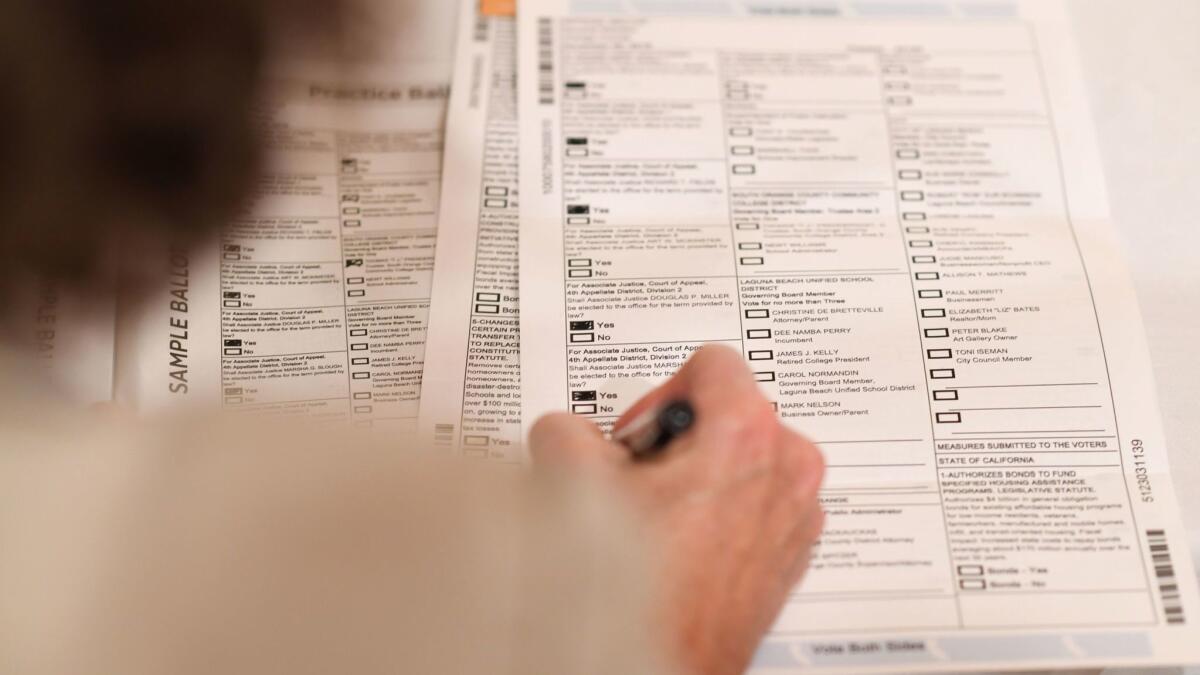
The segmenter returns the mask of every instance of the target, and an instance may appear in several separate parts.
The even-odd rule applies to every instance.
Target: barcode
[[[1179,589],[1165,531],[1160,529],[1151,529],[1146,531],[1147,541],[1150,552],[1165,618],[1168,624],[1185,624],[1184,612]]]
[[[455,428],[455,424],[435,424],[434,431],[434,442],[437,447],[449,447],[453,445]]]
[[[478,15],[475,22],[473,38],[475,42],[486,42],[488,38],[488,31],[489,23],[487,17],[482,15]]]
[[[539,103],[543,105],[554,105],[553,42],[552,20],[548,18],[540,18],[538,22],[538,37]]]

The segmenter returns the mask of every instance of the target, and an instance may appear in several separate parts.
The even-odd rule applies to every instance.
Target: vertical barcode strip
[[[553,36],[552,21],[548,18],[540,18],[538,22],[538,72],[539,103],[543,105],[554,105],[554,77]]]
[[[435,424],[434,433],[434,440],[435,446],[442,448],[452,447],[454,440],[455,424]]]
[[[1165,618],[1168,624],[1185,624],[1184,612],[1180,593],[1165,531],[1160,529],[1151,529],[1146,531],[1147,541],[1163,608]]]

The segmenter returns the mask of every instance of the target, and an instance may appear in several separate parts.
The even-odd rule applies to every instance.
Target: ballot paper
[[[162,263],[169,267],[169,283],[147,295],[144,308],[123,320],[118,329],[117,398],[147,413],[198,402],[238,412],[286,415],[412,432],[416,427],[437,222],[444,113],[448,93],[447,68],[436,64],[330,68],[315,64],[297,64],[275,75],[263,116],[269,165],[258,181],[253,202],[212,243],[196,248],[164,252]]]
[[[1173,496],[1137,307],[1108,216],[1104,187],[1067,21],[1057,2],[819,2],[623,0],[522,0],[519,9],[521,180],[520,262],[522,405],[525,426],[544,412],[567,409],[604,427],[705,343],[724,344],[742,353],[784,422],[820,444],[829,466],[821,497],[829,519],[806,580],[796,589],[754,661],[754,672],[1014,669],[1172,663],[1200,660],[1196,584]]]
[[[443,193],[428,334],[430,349],[426,355],[420,409],[422,443],[468,457],[513,462],[522,459],[518,306],[518,188],[515,20],[511,17],[487,17],[477,11],[478,1],[461,0],[453,90],[449,101],[443,179],[450,188]]]

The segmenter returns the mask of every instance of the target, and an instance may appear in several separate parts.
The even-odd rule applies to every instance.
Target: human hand
[[[656,545],[658,556],[659,619],[668,651],[689,675],[724,675],[742,672],[808,564],[810,551],[824,524],[817,493],[825,469],[821,454],[813,444],[782,425],[738,353],[724,347],[707,346],[697,351],[675,376],[639,401],[615,424],[617,430],[647,410],[658,408],[672,400],[689,400],[697,414],[695,424],[653,461],[633,463],[624,447],[606,439],[590,421],[564,413],[545,416],[532,429],[530,443],[535,462],[567,466],[594,475],[628,497]]]

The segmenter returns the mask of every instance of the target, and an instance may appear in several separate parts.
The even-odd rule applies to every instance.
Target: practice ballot
[[[519,11],[521,397],[524,423],[563,408],[605,427],[703,344],[725,344],[741,352],[783,421],[819,444],[829,463],[821,498],[829,518],[808,573],[755,658],[754,672],[1002,669],[1176,663],[1200,659],[1195,581],[1173,495],[1138,309],[1108,214],[1103,180],[1066,16],[1059,2],[853,3],[686,2],[627,0],[522,0]]]
[[[267,163],[248,205],[212,240],[202,245],[164,251],[162,262],[168,269],[168,283],[143,295],[139,310],[118,317],[117,400],[146,414],[200,404],[239,414],[268,415],[410,433],[416,430],[437,225],[444,115],[449,88],[448,68],[439,64],[309,64],[282,65],[272,74],[260,115]]]

